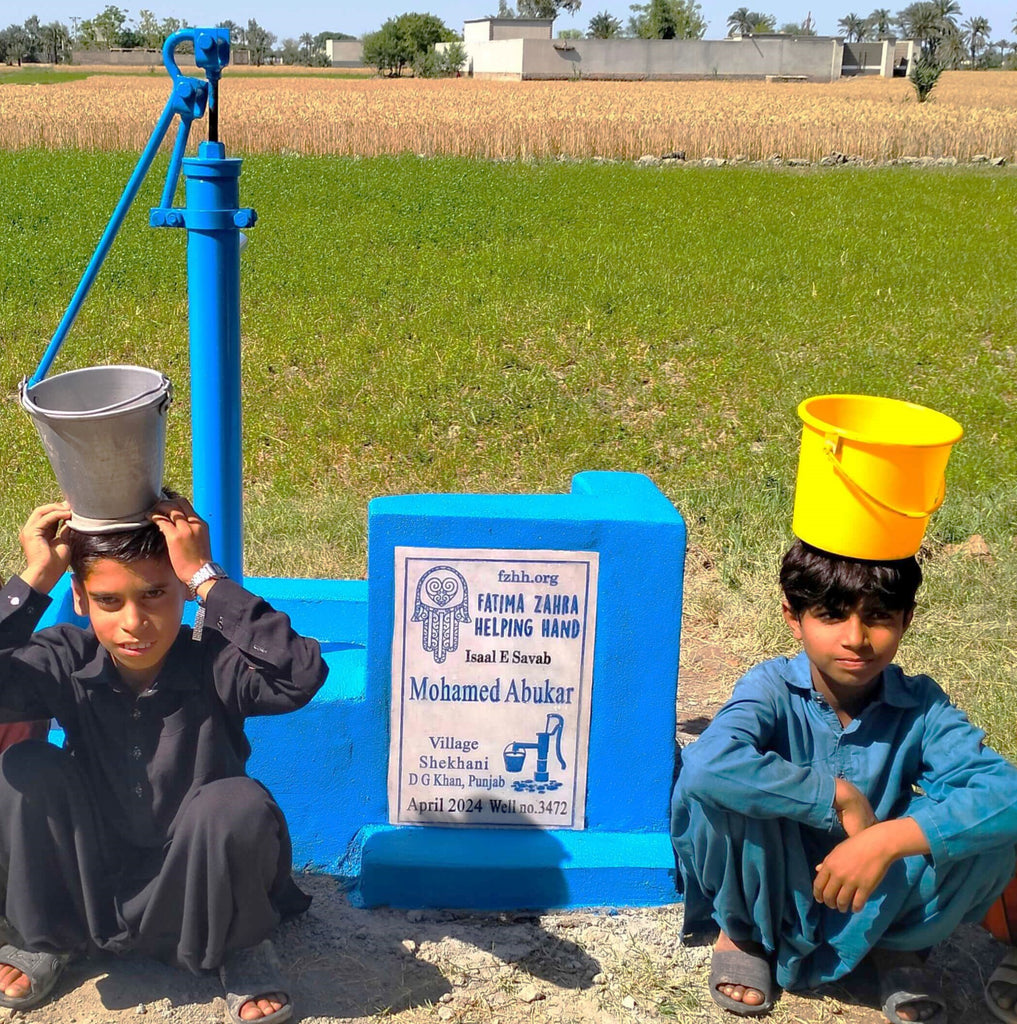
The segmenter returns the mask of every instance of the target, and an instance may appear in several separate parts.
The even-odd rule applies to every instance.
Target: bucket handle
[[[101,408],[87,411],[89,416],[97,416],[111,413],[148,398],[157,394],[165,388],[165,395],[157,411],[161,416],[172,400],[172,383],[164,375],[159,384],[137,395],[124,399]],[[79,418],[82,414],[80,410],[73,412],[65,412],[53,410],[43,410],[47,416],[54,419],[67,418]],[[32,401],[28,395],[29,387],[28,378],[24,377],[21,382],[19,389],[23,401]]]
[[[885,509],[901,516],[913,519],[925,519],[939,509],[945,499],[945,477],[941,479],[939,492],[932,506],[926,511],[913,511],[898,508],[879,498],[853,478],[845,469],[837,457],[841,449],[842,437],[834,433],[825,434],[824,452],[835,471],[846,483],[876,504]]]

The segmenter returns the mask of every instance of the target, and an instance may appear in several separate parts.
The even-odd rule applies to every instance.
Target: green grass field
[[[357,576],[364,574],[366,505],[372,495],[418,491],[566,491],[572,474],[585,468],[648,473],[685,514],[694,551],[687,595],[687,618],[747,661],[787,647],[777,615],[775,563],[788,542],[799,433],[796,404],[813,393],[862,392],[919,401],[956,417],[967,431],[950,460],[947,501],[932,523],[921,610],[902,661],[937,674],[1009,755],[1017,755],[1015,695],[1017,595],[1017,319],[1010,271],[1017,257],[1017,176],[1006,170],[835,169],[828,171],[636,168],[630,165],[482,163],[452,160],[353,160],[259,157],[245,161],[240,194],[260,214],[243,259],[246,526],[247,568],[251,574]],[[0,153],[0,335],[4,348],[2,429],[8,475],[0,495],[0,568],[9,573],[19,567],[16,532],[31,506],[56,490],[37,437],[15,398],[18,379],[35,368],[135,162],[132,154]],[[163,182],[154,175],[147,184],[52,372],[99,362],[137,362],[163,369],[177,385],[168,450],[169,482],[186,490],[190,469],[184,233],[147,228],[147,208],[157,203]],[[948,556],[943,546],[983,534],[993,559]]]

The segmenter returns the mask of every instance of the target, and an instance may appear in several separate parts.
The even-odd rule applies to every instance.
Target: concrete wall
[[[72,63],[78,65],[96,65],[101,64],[117,66],[162,66],[161,50],[141,48],[107,50],[109,49],[76,49],[72,51]],[[182,53],[178,50],[176,54],[177,63],[182,66],[194,66],[193,55],[188,53]]]
[[[76,65],[147,66],[162,66],[162,49],[146,48],[112,49],[95,48],[93,49],[76,49],[72,51],[72,63]],[[234,65],[246,65],[250,63],[250,50],[245,47],[231,46],[230,63]],[[195,68],[193,53],[183,51],[179,48],[175,54],[175,60],[181,68]]]
[[[476,78],[507,78],[518,79],[522,78],[524,40],[520,38],[500,40],[468,45],[468,69]],[[550,41],[546,41],[546,45],[551,46]]]
[[[520,38],[545,39],[552,38],[553,19],[535,18],[491,18],[475,19],[464,22],[464,39],[465,43]]]
[[[842,72],[844,76],[863,74],[892,77],[896,41],[890,40],[844,43]]]
[[[603,79],[650,79],[759,78],[769,76],[803,77],[813,81],[833,81],[841,76],[842,40],[832,38],[775,35],[723,40],[683,40],[601,39],[556,40],[515,39],[472,44],[468,48],[476,77],[510,77],[522,79],[565,79],[577,77]]]
[[[325,43],[325,52],[333,67],[363,67],[363,43],[359,40],[343,40],[327,39]]]

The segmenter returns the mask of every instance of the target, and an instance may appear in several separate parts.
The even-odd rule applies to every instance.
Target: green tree
[[[646,4],[630,4],[629,34],[641,38],[666,38],[689,39],[702,38],[708,25],[702,15],[700,4],[694,0],[649,0]]]
[[[314,37],[315,49],[319,51],[324,51],[327,40],[352,41],[358,37],[352,35],[340,32],[319,32]]]
[[[867,19],[871,31],[877,40],[884,40],[890,38],[893,19],[889,9],[874,9]]]
[[[775,31],[776,25],[776,19],[774,15],[749,10],[742,6],[726,18],[730,36],[738,34],[745,36],[760,33],[766,33]]]
[[[815,36],[817,32],[808,20],[804,23],[790,22],[782,25],[778,30],[779,33],[788,35],[799,36]]]
[[[260,26],[255,19],[249,19],[246,31],[246,38],[252,65],[261,66],[270,55],[277,37]]]
[[[939,61],[920,52],[919,56],[913,63],[907,75],[916,92],[918,102],[922,103],[927,101],[943,70],[942,66]]]
[[[622,34],[623,28],[621,21],[605,10],[596,14],[591,19],[587,31],[587,37],[605,39],[618,37]]]
[[[42,26],[41,30],[43,45],[44,59],[48,62],[55,64],[68,61],[70,54],[70,34],[66,25],[58,21],[54,21]]]
[[[897,20],[905,37],[919,41],[922,55],[931,60],[935,60],[939,49],[946,39],[960,35],[955,17],[961,11],[955,0],[918,0],[898,12]]]
[[[29,49],[29,37],[22,25],[11,24],[0,33],[0,57],[9,65],[16,65],[20,66],[27,56]]]
[[[868,32],[868,24],[866,20],[855,13],[850,13],[843,18],[839,19],[838,25],[843,31],[848,42],[860,42],[865,38]]]
[[[24,58],[27,62],[36,63],[41,60],[44,46],[41,27],[38,16],[33,15],[24,21],[22,28],[27,38]]]
[[[298,41],[292,38],[284,38],[279,46],[278,54],[281,58],[284,65],[290,66],[304,63]]]
[[[365,64],[376,67],[379,73],[390,76],[399,76],[406,65],[413,60],[414,51],[408,40],[400,34],[392,18],[376,31],[363,36],[363,59]]]
[[[581,7],[581,0],[517,0],[516,7],[518,17],[533,18],[555,18],[563,11],[574,15]]]
[[[151,10],[141,9],[138,16],[137,31],[142,40],[142,45],[151,48],[160,48],[165,40],[162,30],[162,24]]]
[[[448,42],[444,49],[442,58],[443,68],[446,74],[453,76],[460,75],[468,60],[468,54],[461,40],[455,39]]]
[[[246,31],[243,26],[228,19],[218,22],[217,27],[229,29],[231,45],[238,46],[246,46]]]
[[[589,38],[609,39],[620,36],[622,31],[622,23],[605,10],[594,15],[590,21],[587,32]]]
[[[127,31],[127,12],[114,5],[107,5],[104,10],[92,18],[91,22],[94,27],[96,43],[103,44],[108,48],[125,46],[124,37]]]
[[[979,53],[984,49],[989,40],[991,28],[987,19],[982,16],[972,16],[962,26],[964,38],[969,49],[972,69],[977,66]]]
[[[441,19],[432,14],[411,12],[386,21],[379,30],[364,37],[364,62],[378,68],[380,74],[399,75],[405,66],[413,64],[418,55],[422,58],[439,42],[448,42],[459,39],[457,34],[446,26]]]

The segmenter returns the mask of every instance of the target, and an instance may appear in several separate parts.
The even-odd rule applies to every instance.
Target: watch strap
[[[189,598],[193,600],[197,598],[197,589],[205,582],[209,580],[227,578],[228,574],[222,566],[214,562],[208,561],[202,565],[187,583]]]

